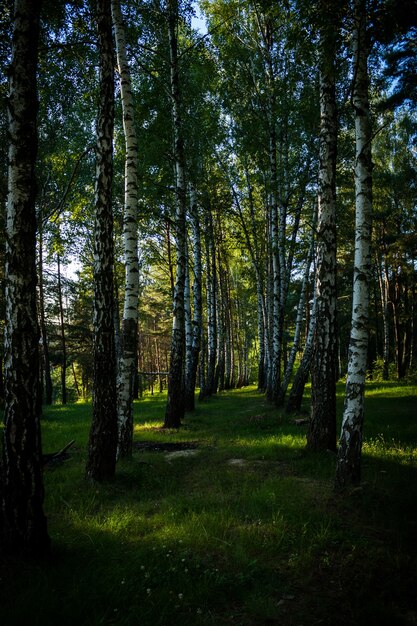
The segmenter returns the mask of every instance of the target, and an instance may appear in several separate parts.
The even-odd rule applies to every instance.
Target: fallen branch
[[[68,458],[67,450],[75,443],[75,439],[66,444],[62,449],[57,452],[45,454],[43,454],[43,466],[44,466],[52,462],[62,461]]]

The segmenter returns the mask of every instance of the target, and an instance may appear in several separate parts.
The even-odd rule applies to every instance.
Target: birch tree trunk
[[[192,341],[191,339],[190,361],[185,388],[185,411],[193,411],[195,407],[195,391],[198,365],[201,347],[202,323],[202,270],[201,247],[201,237],[198,210],[194,190],[191,188],[190,199],[190,207],[192,238],[194,261],[194,278],[192,290],[193,294]]]
[[[285,370],[281,387],[281,401],[283,404],[289,383],[293,370],[296,355],[298,351],[300,342],[302,321],[305,308],[305,303],[311,265],[314,253],[314,231],[315,221],[313,216],[313,226],[310,247],[302,281],[301,290],[297,310],[293,343],[286,368]]]
[[[336,191],[336,182],[337,117],[335,88],[335,63],[337,28],[331,16],[336,14],[337,8],[333,0],[329,2],[322,0],[321,5],[320,17],[323,22],[320,30],[319,53],[320,87],[320,143],[318,191],[317,254],[316,285],[316,318],[312,367],[312,398],[311,417],[307,440],[307,447],[312,450],[336,450],[336,397],[337,351],[336,236],[336,215],[335,211]]]
[[[366,19],[366,0],[355,0],[355,29],[353,35],[354,74],[353,103],[355,114],[355,131],[356,143],[355,176],[356,206],[354,271],[351,334],[349,348],[348,372],[346,386],[345,404],[338,453],[336,472],[336,486],[340,489],[360,483],[361,473],[361,458],[365,384],[369,330],[368,326],[369,314],[369,287],[372,267],[371,250],[372,196],[372,177],[371,128],[369,108],[367,60],[368,54]]]
[[[118,419],[118,456],[123,457],[130,457],[132,452],[133,428],[133,406],[136,363],[139,285],[137,209],[138,205],[138,177],[137,173],[138,157],[138,145],[134,121],[134,106],[129,66],[126,56],[125,30],[119,0],[112,0],[111,4],[117,56],[117,65],[119,74],[125,144],[125,178],[123,230],[125,273],[125,294],[122,327],[122,351],[119,363],[117,397]]]
[[[286,408],[286,413],[298,412],[300,411],[304,390],[309,374],[311,365],[313,348],[313,342],[316,320],[316,298],[314,294],[312,309],[308,326],[307,336],[303,354],[300,363],[293,381]]]
[[[94,338],[93,353],[93,416],[89,439],[86,475],[92,481],[108,480],[114,477],[115,471],[117,443],[116,370],[114,328],[114,282],[113,278],[114,260],[112,198],[113,155],[114,93],[114,72],[112,26],[110,0],[96,0],[100,76],[99,107],[97,129],[95,198],[94,255],[94,294],[93,327]]]
[[[184,300],[186,257],[186,194],[185,171],[185,159],[181,109],[181,97],[178,67],[178,41],[177,37],[178,17],[178,0],[167,0],[170,56],[170,88],[174,146],[176,199],[175,231],[176,241],[176,271],[173,308],[173,323],[169,374],[168,381],[168,396],[164,424],[165,428],[179,428],[185,410],[184,401],[184,383],[183,379],[185,331],[184,324]]]
[[[185,359],[184,382],[184,403],[185,401],[184,407],[185,411],[188,411],[188,400],[191,395],[191,379],[192,355],[192,322],[191,299],[189,249],[188,243],[186,241],[186,253],[185,276],[184,303],[185,348]]]
[[[389,380],[389,368],[390,346],[389,299],[389,283],[388,270],[385,255],[380,260],[377,256],[376,262],[379,286],[381,302],[383,325],[383,372],[382,376],[383,380]]]
[[[9,136],[8,169],[8,190],[6,224],[6,263],[5,267],[6,285],[5,298],[6,308],[4,369],[5,375],[5,404],[1,485],[0,541],[5,552],[41,555],[49,550],[49,539],[46,519],[43,512],[44,489],[43,485],[39,398],[39,332],[36,307],[36,226],[35,203],[36,194],[35,165],[38,145],[37,130],[37,115],[38,107],[36,82],[40,5],[40,0],[15,0],[13,19],[12,54],[8,108]]]
[[[215,369],[217,354],[217,308],[216,304],[217,298],[217,282],[216,261],[214,235],[211,211],[208,207],[206,218],[206,279],[207,285],[206,289],[207,295],[207,369],[205,385],[205,395],[209,396],[216,392],[215,385]]]

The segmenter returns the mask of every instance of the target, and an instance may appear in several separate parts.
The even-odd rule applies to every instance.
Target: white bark
[[[124,25],[119,0],[112,0],[111,4],[117,56],[117,65],[120,83],[120,89],[123,117],[123,125],[125,140],[125,192],[123,224],[124,257],[125,267],[125,292],[122,327],[122,351],[119,365],[118,392],[118,402],[119,456],[131,456],[133,429],[133,396],[136,356],[139,283],[137,215],[138,199],[138,178],[137,174],[138,154],[138,145],[134,120],[134,106],[129,66],[126,55],[126,46]]]
[[[355,176],[356,206],[354,274],[353,288],[352,319],[345,403],[339,447],[336,475],[336,483],[341,489],[349,484],[357,484],[360,480],[360,467],[362,439],[364,393],[367,361],[369,306],[369,286],[371,274],[372,165],[371,148],[371,129],[369,109],[366,31],[366,0],[355,0],[355,29],[353,38],[354,74],[353,104],[355,112],[355,129],[356,143]]]
[[[185,277],[184,300],[185,335],[185,386],[187,389],[187,383],[190,379],[192,374],[191,372],[192,368],[192,345],[193,341],[192,322],[191,299],[190,274],[189,261],[189,247],[186,242],[186,254]]]
[[[190,194],[190,209],[192,240],[194,275],[194,279],[192,289],[193,295],[192,332],[189,369],[187,368],[185,387],[185,407],[186,411],[192,411],[195,407],[195,394],[196,378],[201,346],[202,324],[202,275],[201,244],[200,227],[196,195],[191,185]]]
[[[302,321],[304,312],[308,281],[309,281],[310,271],[312,261],[314,253],[314,236],[315,220],[313,216],[313,225],[310,246],[303,277],[297,311],[293,343],[288,360],[287,366],[283,378],[281,389],[282,402],[284,401],[293,369],[296,355],[299,349],[301,333]]]
[[[215,367],[217,355],[217,327],[218,321],[216,313],[217,311],[217,279],[216,262],[215,247],[212,216],[210,209],[208,209],[206,223],[206,275],[207,285],[206,289],[207,297],[207,347],[208,351],[206,383],[206,394],[210,395],[215,392]]]

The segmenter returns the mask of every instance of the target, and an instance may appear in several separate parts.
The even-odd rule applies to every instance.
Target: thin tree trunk
[[[172,338],[168,384],[168,396],[164,424],[165,428],[178,428],[181,424],[185,409],[184,400],[184,382],[183,378],[185,337],[184,300],[186,257],[186,196],[184,144],[181,111],[181,98],[178,67],[178,41],[177,37],[178,17],[178,0],[168,0],[168,28],[170,55],[170,84],[171,106],[173,126],[176,198],[175,232],[176,238],[176,272],[174,293]]]
[[[67,401],[66,376],[67,364],[67,359],[66,340],[65,333],[64,314],[61,269],[61,259],[59,253],[57,256],[57,269],[58,291],[58,301],[59,311],[60,327],[61,349],[61,355],[62,359],[61,368],[61,401],[63,405],[66,405]]]
[[[337,367],[337,319],[336,306],[337,302],[336,283],[336,182],[337,116],[335,89],[335,60],[337,28],[332,19],[328,16],[329,4],[323,1],[321,8],[320,17],[323,21],[320,33],[319,51],[320,59],[320,107],[321,113],[318,205],[316,292],[316,318],[312,369],[312,398],[311,417],[307,440],[307,447],[312,450],[336,450],[336,389]],[[336,5],[332,7],[336,15]]]
[[[283,378],[281,389],[281,403],[283,403],[286,395],[289,383],[293,370],[296,355],[299,349],[299,346],[301,334],[301,328],[304,310],[311,265],[314,253],[314,236],[315,220],[313,217],[313,224],[310,247],[304,272],[301,288],[300,296],[297,311],[293,344]]]
[[[170,282],[171,292],[172,299],[174,299],[175,288],[174,271],[172,256],[171,233],[171,229],[169,221],[167,219],[166,224],[166,230],[167,252],[168,266]]]
[[[286,406],[286,412],[290,413],[294,412],[298,413],[300,411],[305,385],[309,376],[312,358],[314,333],[316,320],[316,298],[314,293],[312,309],[308,325],[307,336],[303,353],[300,363],[293,381],[291,389]]]
[[[209,208],[206,216],[206,278],[207,286],[206,290],[207,294],[207,367],[205,391],[208,396],[216,392],[215,385],[215,367],[217,355],[217,309],[216,305],[217,297],[217,279],[214,236],[211,210]]]
[[[115,473],[117,442],[116,366],[115,355],[114,324],[114,257],[113,234],[112,193],[113,165],[114,88],[114,71],[112,26],[110,0],[96,0],[100,75],[99,108],[97,128],[95,203],[94,256],[94,299],[93,322],[94,341],[93,352],[93,415],[89,441],[86,471],[87,478],[93,481],[102,481],[112,479]]]
[[[371,126],[369,108],[367,60],[368,56],[366,37],[366,0],[355,0],[355,28],[353,37],[354,69],[353,105],[355,112],[355,125],[356,147],[355,172],[356,207],[354,272],[353,289],[352,319],[345,401],[336,472],[336,486],[340,489],[360,483],[361,474],[361,458],[367,354],[369,333],[368,323],[369,317],[369,288],[372,267],[371,250],[372,188]]]
[[[77,394],[78,399],[79,398],[81,397],[81,393],[75,368],[74,363],[73,361],[72,364],[71,364],[74,382]]]
[[[192,335],[190,363],[185,392],[185,411],[193,411],[195,407],[195,392],[197,373],[201,347],[202,323],[202,271],[201,248],[201,239],[198,209],[194,190],[191,188],[190,199],[190,210],[193,248],[194,262],[193,301]]]
[[[377,269],[382,312],[383,324],[383,348],[382,352],[383,358],[383,372],[382,376],[383,380],[389,380],[389,367],[390,345],[390,335],[389,312],[389,287],[388,270],[385,259],[385,254],[384,256],[384,267],[382,267],[382,258],[381,261],[377,258]]]
[[[40,5],[40,0],[15,0],[13,20],[12,53],[8,107],[9,137],[7,218],[6,223],[6,263],[5,268],[6,284],[5,363],[5,405],[1,483],[0,539],[4,551],[40,556],[48,552],[50,544],[43,507],[44,496],[39,401],[39,332],[36,307],[36,225],[35,204],[36,194],[35,165],[38,145],[37,130],[37,115],[38,107],[36,82]]]
[[[272,318],[271,348],[269,372],[267,390],[267,399],[272,403],[276,402],[281,382],[282,327],[281,304],[282,289],[281,280],[282,273],[280,263],[280,233],[276,190],[277,184],[276,145],[275,121],[271,118],[270,141],[270,148],[269,152],[271,175],[271,190],[269,195],[270,199],[270,226],[271,242],[272,264],[272,293],[270,314]]]
[[[189,248],[187,243],[186,248],[186,264],[184,298],[185,331],[185,361],[184,384],[184,392],[185,396],[184,400],[185,406],[185,411],[189,411],[188,402],[190,395],[194,393],[194,389],[190,389],[191,381],[192,353],[192,341],[193,337],[192,332],[192,322],[191,299],[190,274],[189,259]]]
[[[38,277],[39,299],[39,307],[40,325],[42,346],[41,353],[43,363],[44,385],[44,401],[46,405],[52,405],[52,394],[53,390],[52,383],[50,362],[49,353],[49,344],[47,330],[46,326],[45,311],[44,284],[43,275],[43,232],[42,225],[40,222],[39,227]]]
[[[118,416],[118,456],[123,457],[130,457],[132,453],[133,431],[133,410],[135,365],[137,342],[139,279],[137,210],[138,202],[138,178],[137,174],[138,156],[138,145],[134,121],[134,106],[129,67],[126,56],[126,47],[124,26],[119,0],[112,0],[111,6],[115,37],[123,116],[123,124],[125,140],[125,197],[123,223],[124,257],[125,265],[125,293],[122,328],[122,351],[119,363],[117,396]]]

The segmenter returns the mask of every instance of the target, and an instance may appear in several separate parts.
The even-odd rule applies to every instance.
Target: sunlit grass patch
[[[405,445],[392,439],[387,441],[382,433],[376,437],[365,440],[363,446],[363,453],[368,456],[382,460],[393,461],[400,465],[412,466],[417,467],[417,445]]]
[[[386,381],[378,383],[367,382],[365,390],[366,396],[378,396],[386,398],[391,397],[401,398],[413,396],[417,399],[417,385],[400,384],[400,385],[395,381],[390,382]]]

